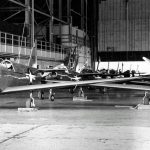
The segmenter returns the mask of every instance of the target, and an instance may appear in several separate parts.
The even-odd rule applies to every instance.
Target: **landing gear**
[[[50,88],[49,93],[48,99],[52,101],[54,101],[55,97],[53,96],[56,94],[52,92],[52,88],[51,90]],[[41,89],[38,93],[38,98],[41,100],[45,99],[44,98],[44,91],[42,90]]]
[[[49,100],[54,101],[55,97],[54,98],[55,93],[52,92],[52,89],[50,89],[49,92]]]
[[[54,99],[54,95],[52,95],[50,99],[52,101],[54,101],[55,97]]]
[[[38,98],[43,100],[44,98],[44,91],[40,90],[38,93]]]

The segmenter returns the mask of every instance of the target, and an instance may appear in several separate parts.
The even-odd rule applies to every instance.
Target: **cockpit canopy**
[[[5,59],[7,60],[0,59],[0,63],[1,65],[9,70],[14,70],[14,68],[13,63],[9,60]]]

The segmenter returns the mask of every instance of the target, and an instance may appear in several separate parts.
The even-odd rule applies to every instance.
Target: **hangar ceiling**
[[[44,26],[47,28],[50,28],[51,25],[55,25],[60,24],[58,25],[70,24],[80,29],[85,31],[88,35],[90,39],[90,45],[92,53],[93,60],[98,59],[96,58],[97,48],[97,33],[98,11],[98,0],[65,0],[1,0],[0,3],[0,30],[4,32],[7,32],[13,34],[22,35],[23,31],[25,36],[29,36],[29,33],[31,36],[31,32],[29,31],[31,27],[32,21],[31,22],[32,14],[31,16],[32,10],[32,2],[34,2],[34,24],[37,25]],[[48,29],[48,35],[50,33],[50,29],[49,29]],[[24,26],[26,27],[24,30]]]

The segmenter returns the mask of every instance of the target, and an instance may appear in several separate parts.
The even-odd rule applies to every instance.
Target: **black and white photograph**
[[[0,0],[0,150],[150,150],[150,44],[150,0]]]

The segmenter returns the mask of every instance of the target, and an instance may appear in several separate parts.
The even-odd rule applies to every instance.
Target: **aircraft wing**
[[[65,82],[51,83],[42,84],[30,85],[18,86],[8,87],[0,92],[3,93],[8,93],[19,92],[24,91],[39,90],[43,89],[58,88],[62,88],[69,87],[73,86],[82,85],[93,83],[97,83],[99,81],[97,80],[98,81],[92,80],[94,81],[76,81],[78,82],[72,81]]]
[[[8,87],[1,91],[1,93],[10,93],[24,91],[38,90],[43,89],[58,88],[64,88],[74,86],[83,86],[92,84],[96,85],[96,82],[98,86],[98,83],[104,83],[104,84],[108,82],[108,83],[111,82],[109,83],[116,82],[126,82],[132,80],[139,79],[139,77],[131,77],[133,78],[129,77],[131,78],[124,78],[108,79],[94,80],[78,81],[70,81],[66,82],[50,83],[42,84],[30,85],[18,86]]]
[[[150,81],[130,81],[131,84],[142,85],[149,85],[150,87]]]
[[[127,84],[123,84],[111,83],[98,83],[94,84],[88,84],[91,86],[98,87],[102,87],[115,88],[126,89],[137,90],[150,91],[150,86],[142,85]]]

